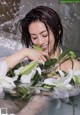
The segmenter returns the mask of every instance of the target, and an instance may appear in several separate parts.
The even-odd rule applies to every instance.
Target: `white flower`
[[[73,72],[73,79],[74,83],[80,85],[80,70],[76,70],[78,71]]]
[[[2,90],[2,91],[6,89],[8,90],[12,90],[15,86],[16,87],[14,83],[15,80],[17,80],[17,76],[16,76],[12,78],[6,76],[6,74],[8,70],[8,69],[7,65],[5,61],[1,60],[0,63],[0,90]]]
[[[65,75],[63,71],[59,70],[58,71],[59,73],[61,78],[63,78]]]
[[[59,71],[62,76],[60,76],[62,77],[57,79],[53,78],[49,78],[45,79],[43,83],[46,84],[50,85],[54,85],[56,87],[63,89],[67,88],[68,89],[72,88],[72,85],[69,84],[73,76],[72,71],[70,70],[67,76],[63,76],[61,69],[60,71]]]
[[[32,77],[35,75],[36,71],[36,67],[33,69],[32,70],[28,75],[22,75],[20,81],[22,83],[30,83]]]
[[[80,70],[76,70],[78,71],[73,72],[73,75],[78,76],[80,76]]]
[[[62,89],[62,91],[59,89],[55,87],[53,93],[53,97],[56,98],[68,98],[69,96],[69,92],[66,90],[63,91]]]
[[[41,71],[40,67],[37,67],[36,71],[37,70],[39,74],[40,75],[41,75]]]
[[[12,78],[6,76],[4,77],[0,77],[0,84],[3,88],[5,90],[11,90],[17,86],[15,85],[14,82],[15,81],[17,80],[17,76],[16,76]]]
[[[5,96],[3,89],[3,88],[0,84],[0,98],[4,98],[4,94]]]
[[[8,67],[6,62],[4,60],[0,60],[0,77],[2,77],[6,76],[7,70],[8,72]]]
[[[36,67],[32,69],[32,70],[29,74],[25,75],[22,75],[20,81],[22,83],[30,83],[31,82],[31,78],[35,75],[36,71],[36,69],[41,76],[41,69],[40,68],[36,66]]]
[[[17,75],[19,75],[23,67],[21,67],[16,70],[14,70],[14,74]]]

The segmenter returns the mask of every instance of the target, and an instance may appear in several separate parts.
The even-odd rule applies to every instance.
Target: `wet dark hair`
[[[54,35],[55,41],[54,47],[54,51],[56,50],[57,46],[62,44],[63,29],[61,22],[61,21],[58,14],[51,8],[46,6],[37,6],[37,7],[32,9],[31,11],[27,13],[25,17],[21,20],[20,21],[21,33],[22,35],[21,40],[22,44],[23,44],[27,47],[28,47],[32,44],[31,37],[29,33],[29,26],[32,22],[39,21],[43,22],[45,25],[49,35],[49,29],[51,30]]]

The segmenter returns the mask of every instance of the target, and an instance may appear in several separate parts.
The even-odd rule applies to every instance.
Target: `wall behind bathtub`
[[[11,40],[20,41],[20,34],[17,28],[17,24],[18,20],[24,17],[27,12],[31,9],[36,6],[43,5],[49,6],[50,7],[56,10],[58,13],[62,21],[63,26],[64,30],[63,33],[64,31],[63,42],[63,47],[72,49],[76,51],[76,52],[80,52],[80,2],[78,3],[74,2],[76,3],[61,3],[60,0],[0,0],[1,1],[0,4],[1,8],[0,13],[0,34],[2,37],[2,32],[5,40],[6,34],[8,35],[7,39]],[[7,14],[6,16],[6,12],[8,12]]]

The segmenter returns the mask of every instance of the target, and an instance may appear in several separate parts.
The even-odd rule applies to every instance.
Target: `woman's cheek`
[[[32,43],[36,45],[37,43],[37,41],[32,39],[31,38]]]

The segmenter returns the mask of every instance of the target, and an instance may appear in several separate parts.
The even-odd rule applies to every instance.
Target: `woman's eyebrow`
[[[41,32],[39,33],[41,34],[47,31],[48,30],[45,30]]]
[[[41,34],[47,31],[48,30],[45,30],[43,31],[39,33]],[[31,33],[29,34],[31,35],[35,35],[37,34]]]

